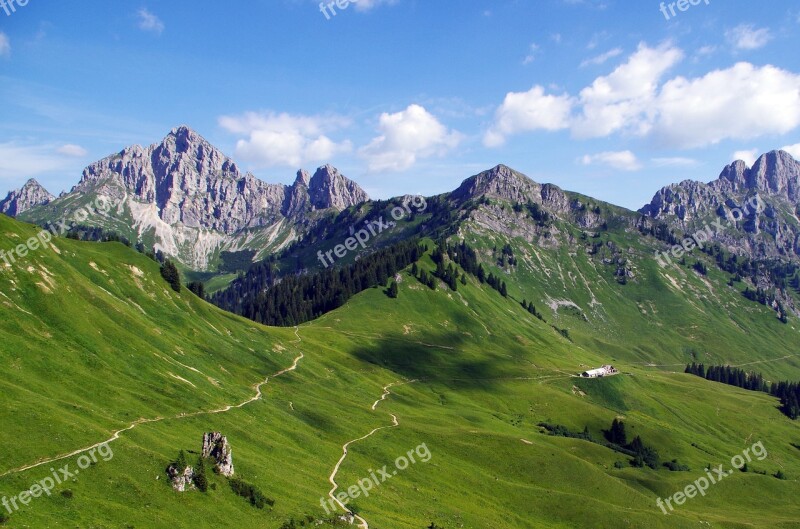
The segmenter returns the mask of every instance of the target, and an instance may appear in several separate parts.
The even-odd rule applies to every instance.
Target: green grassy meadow
[[[398,299],[391,299],[379,287],[360,293],[343,307],[297,329],[266,328],[222,311],[187,292],[174,293],[161,278],[156,263],[118,243],[94,244],[56,238],[54,248],[35,251],[12,267],[0,267],[0,358],[3,366],[0,441],[7,448],[0,464],[0,496],[14,497],[65,464],[75,467],[77,457],[49,460],[106,440],[138,420],[149,419],[110,442],[114,459],[98,462],[73,479],[10,515],[7,528],[278,528],[290,518],[325,517],[320,501],[330,489],[329,477],[346,443],[386,426],[352,446],[335,480],[345,489],[424,443],[432,453],[429,463],[417,462],[354,502],[371,529],[478,528],[800,528],[799,484],[800,429],[778,411],[776,399],[682,374],[682,365],[697,355],[701,361],[766,361],[757,368],[772,377],[800,378],[800,363],[792,356],[797,339],[765,309],[720,286],[724,279],[670,271],[680,290],[652,262],[622,291],[582,257],[541,252],[521,258],[509,299],[471,279],[456,292],[427,289],[407,272],[401,274]],[[276,501],[273,508],[258,510],[233,493],[221,476],[212,476],[212,491],[177,493],[170,488],[164,469],[182,450],[199,452],[203,432],[220,431],[229,438],[237,474]],[[692,468],[687,472],[631,468],[622,454],[583,440],[548,436],[538,423],[557,423],[599,438],[615,417],[623,417],[629,432],[657,448],[663,461],[676,459]],[[655,504],[704,475],[706,465],[728,464],[731,458],[760,440],[769,455],[665,516]],[[0,248],[9,248],[37,233],[35,228],[0,216]],[[542,303],[554,290],[563,285],[564,297],[593,307],[586,321]],[[613,361],[623,374],[598,381],[575,378],[575,373]],[[543,307],[547,324],[533,317],[517,303],[523,296]],[[567,265],[545,286],[540,270],[563,258]],[[220,413],[210,412],[251,400],[264,379],[263,398]],[[390,395],[373,410],[385,387],[394,382]],[[579,274],[595,278],[590,284],[568,279]],[[571,342],[551,327],[569,328]],[[295,370],[273,377],[301,357]],[[45,461],[41,466],[18,472],[18,468]],[[786,481],[771,476],[782,469]],[[488,235],[475,243],[493,244]]]

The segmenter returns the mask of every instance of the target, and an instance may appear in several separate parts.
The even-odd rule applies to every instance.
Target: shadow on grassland
[[[427,334],[417,334],[411,335],[393,334],[358,343],[351,353],[360,360],[391,371],[409,380],[413,379],[440,382],[449,386],[472,387],[485,387],[505,378],[516,376],[512,365],[502,358],[487,352],[474,353],[466,344],[464,336],[458,333],[446,333],[441,335]]]

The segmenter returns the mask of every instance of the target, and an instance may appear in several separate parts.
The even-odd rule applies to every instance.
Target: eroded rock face
[[[253,238],[264,242],[267,249],[276,250],[289,244],[320,217],[314,211],[329,209],[341,210],[368,200],[368,195],[355,183],[330,166],[320,167],[312,177],[302,170],[292,185],[265,183],[248,172],[242,172],[236,163],[187,126],[174,128],[160,143],[145,147],[134,145],[90,165],[84,170],[80,182],[67,194],[57,199],[31,186],[26,196],[8,199],[8,209],[17,214],[26,209],[52,201],[47,208],[35,208],[25,220],[33,222],[68,217],[80,199],[101,195],[122,203],[105,219],[91,219],[100,226],[119,231],[120,221],[131,229],[127,234],[132,241],[154,239],[156,249],[196,270],[207,270],[214,256],[221,250],[238,251],[246,247],[260,251],[265,247],[250,248]]]
[[[774,151],[761,155],[750,169],[742,160],[731,163],[723,169],[717,180],[707,183],[688,180],[662,188],[656,193],[651,202],[638,211],[645,216],[666,222],[674,229],[691,231],[716,218],[731,219],[731,212],[737,209],[744,211],[744,217],[736,221],[734,230],[716,234],[715,239],[731,250],[757,258],[768,258],[800,256],[800,232],[793,223],[785,221],[789,218],[800,219],[800,163],[785,151]],[[755,202],[759,203],[759,208],[747,207]]]
[[[227,477],[234,476],[234,469],[232,457],[232,451],[225,436],[218,432],[210,432],[203,435],[202,457],[214,459],[214,468],[216,472]]]
[[[14,217],[38,205],[45,205],[56,198],[51,194],[34,179],[29,179],[20,189],[9,192],[6,198],[0,201],[0,212],[9,216]]]
[[[183,492],[194,487],[193,483],[194,473],[193,467],[187,467],[183,472],[179,472],[178,468],[173,464],[168,467],[168,474],[172,484],[173,489],[179,492]]]
[[[365,201],[369,199],[368,195],[354,182],[346,178],[335,168],[326,164],[318,169],[308,183],[308,190],[312,206],[316,209],[324,209],[333,208],[342,210]]]
[[[346,208],[369,199],[366,193],[357,185],[329,166],[321,167],[312,179],[302,170],[293,186],[265,183],[249,173],[242,173],[233,161],[188,127],[183,126],[172,130],[160,143],[149,147],[133,146],[93,164],[85,169],[81,181],[71,192],[91,192],[97,184],[109,179],[119,182],[136,201],[155,205],[160,220],[169,225],[179,224],[186,227],[209,229],[230,235],[244,229],[271,225],[281,216],[306,213],[305,204],[313,209]]]

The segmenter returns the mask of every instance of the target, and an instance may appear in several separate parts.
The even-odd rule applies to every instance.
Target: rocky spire
[[[346,178],[335,168],[328,164],[317,169],[309,183],[309,192],[311,203],[315,209],[337,208],[341,210],[356,204],[369,200],[368,195],[354,182]]]
[[[9,192],[6,198],[0,201],[0,212],[12,217],[14,217],[36,206],[47,204],[56,198],[51,194],[34,179],[29,179],[20,189]]]

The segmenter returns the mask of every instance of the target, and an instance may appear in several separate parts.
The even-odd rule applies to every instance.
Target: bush
[[[189,290],[200,298],[206,300],[205,291],[205,287],[203,283],[199,281],[195,281],[187,284],[187,287]]]
[[[183,474],[188,466],[187,460],[185,452],[181,450],[177,459],[175,463],[175,466],[179,474]]]
[[[202,492],[207,492],[209,484],[207,479],[206,472],[205,462],[201,455],[198,460],[194,473],[193,480],[196,487]]]
[[[177,268],[171,260],[167,259],[161,266],[160,271],[162,276],[170,285],[174,291],[179,293],[181,291],[180,274]]]
[[[603,431],[606,438],[610,443],[620,446],[626,446],[628,442],[624,422],[615,418],[612,423],[611,428]]]
[[[638,435],[626,448],[630,450],[635,454],[634,458],[631,462],[632,466],[639,467],[647,466],[655,470],[659,465],[659,458],[658,453],[654,449],[643,444],[641,439]]]
[[[679,463],[677,459],[671,460],[673,461],[665,462],[663,466],[674,472],[683,471],[688,471],[691,469],[687,465],[683,465]]]
[[[787,479],[783,471],[781,469],[774,474],[774,477],[780,480],[785,480]]]
[[[9,520],[9,516],[4,513],[0,513],[0,525],[7,523]]]
[[[270,507],[274,505],[274,500],[267,497],[257,488],[253,485],[246,482],[238,478],[230,479],[230,485],[233,491],[238,495],[248,500],[252,506],[262,510],[265,506],[269,505]]]
[[[66,489],[61,492],[61,496],[67,499],[69,499],[73,498],[74,495],[72,490],[68,489]]]

